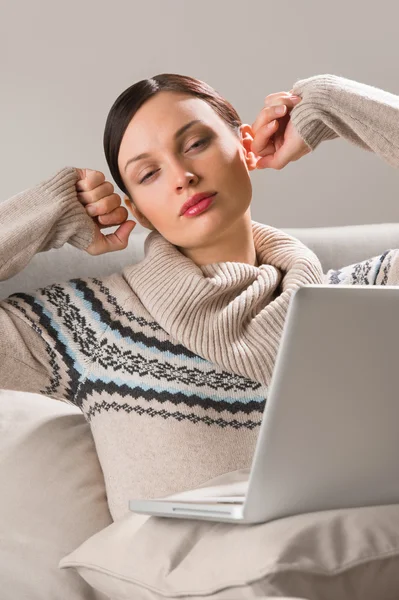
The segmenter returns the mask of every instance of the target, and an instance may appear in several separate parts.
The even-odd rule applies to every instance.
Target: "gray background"
[[[205,80],[233,104],[244,122],[252,124],[264,104],[265,95],[291,89],[296,80],[330,72],[399,94],[398,41],[399,5],[393,1],[366,2],[337,0],[333,3],[314,1],[281,2],[220,0],[163,0],[114,2],[109,3],[46,0],[30,1],[0,0],[0,61],[1,73],[0,118],[2,175],[0,185],[0,200],[5,199],[45,179],[65,165],[101,170],[112,183],[103,152],[102,139],[106,117],[116,97],[135,81],[163,72],[181,73]],[[280,228],[399,222],[398,172],[380,158],[341,139],[322,143],[313,153],[279,171],[268,169],[251,172],[253,187],[252,218]],[[133,235],[144,231],[138,224]]]

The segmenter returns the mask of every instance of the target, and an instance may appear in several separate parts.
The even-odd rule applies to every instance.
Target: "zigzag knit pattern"
[[[349,265],[337,270],[331,269],[326,273],[324,283],[334,285],[387,285],[392,263],[397,254],[397,250],[387,250],[382,254],[360,262]]]
[[[45,395],[60,397],[80,407],[89,422],[100,411],[121,411],[180,421],[187,419],[194,423],[201,421],[214,426],[253,429],[259,426],[265,403],[265,391],[259,383],[225,371],[196,355],[180,344],[170,339],[168,335],[150,316],[129,310],[120,305],[107,286],[97,278],[71,279],[67,284],[57,283],[36,290],[35,295],[23,293],[14,294],[4,301],[20,312],[45,341],[52,372],[51,383],[39,392]],[[167,400],[174,408],[173,412],[162,408]],[[222,417],[214,418],[207,414],[210,409]],[[112,400],[117,394],[124,402]],[[105,394],[109,400],[100,399]],[[66,377],[61,374],[66,370]]]

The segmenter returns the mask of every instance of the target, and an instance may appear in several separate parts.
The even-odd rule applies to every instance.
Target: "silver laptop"
[[[296,514],[323,510],[384,504],[399,503],[399,286],[343,286],[309,285],[296,290],[290,301],[251,468],[224,474],[218,484],[157,499],[133,499],[129,501],[129,509],[136,513],[169,517],[249,524],[259,523]]]

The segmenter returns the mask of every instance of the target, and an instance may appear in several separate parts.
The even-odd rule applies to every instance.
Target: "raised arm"
[[[7,279],[24,268],[37,252],[60,247],[67,242],[94,255],[126,248],[128,237],[134,226],[134,222],[126,221],[127,209],[120,206],[120,197],[113,193],[113,187],[99,171],[65,167],[50,178],[31,189],[26,190],[0,204],[0,279]],[[93,354],[100,331],[90,323],[91,314],[81,296],[79,285],[84,285],[84,280],[75,279],[68,282],[55,283],[28,293],[16,293],[0,301],[0,388],[36,392],[62,400],[74,402],[82,370]],[[120,224],[118,231],[105,235],[100,229]],[[89,216],[84,207],[88,204],[96,208],[96,217]],[[97,225],[94,219],[100,219]]]
[[[22,270],[30,261],[36,253],[63,246],[67,242],[74,246],[83,250],[87,248],[93,239],[95,231],[95,224],[77,198],[76,183],[79,179],[79,172],[73,167],[64,167],[48,179],[31,188],[21,192],[5,201],[0,203],[0,280],[8,279]]]
[[[369,85],[331,74],[326,74],[309,77],[296,82],[291,92],[302,97],[302,101],[291,111],[291,121],[301,137],[313,151],[324,140],[341,137],[362,148],[374,152],[393,167],[399,168],[399,96]]]

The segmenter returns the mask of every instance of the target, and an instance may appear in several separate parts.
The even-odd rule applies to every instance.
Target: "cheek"
[[[249,178],[248,170],[247,170],[244,157],[239,147],[230,145],[222,148],[219,157],[218,169],[221,174],[222,172],[228,188],[233,190],[239,187],[246,186]]]
[[[245,157],[239,148],[236,148],[234,152],[230,154],[227,172],[228,172],[228,176],[225,180],[224,190],[225,190],[231,199],[234,199],[234,205],[238,211],[246,210],[250,206],[252,197],[252,183],[245,159]]]
[[[152,198],[151,204],[150,202],[147,207],[144,202],[142,213],[154,226],[155,228],[160,229],[161,225],[167,218],[168,212],[166,208],[165,203],[158,202],[158,205]]]
[[[198,165],[205,177],[210,176],[215,185],[219,182],[223,182],[224,185],[229,184],[232,178],[234,179],[236,175],[236,170],[239,166],[240,161],[238,155],[237,148],[227,143],[221,143],[214,147],[213,150],[205,154],[203,160],[199,161]]]

